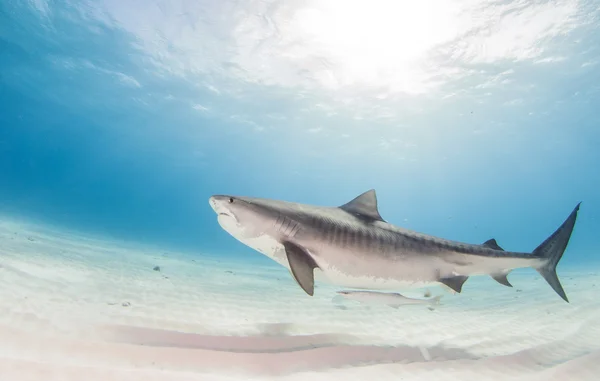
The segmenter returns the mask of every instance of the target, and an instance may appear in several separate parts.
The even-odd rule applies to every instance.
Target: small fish
[[[413,298],[404,296],[398,293],[392,293],[369,291],[338,291],[337,293],[348,299],[356,300],[362,303],[371,304],[385,304],[396,309],[404,305],[413,305],[417,304],[430,305],[439,305],[442,294],[434,297],[422,298]],[[425,295],[426,297],[431,294],[426,291]]]

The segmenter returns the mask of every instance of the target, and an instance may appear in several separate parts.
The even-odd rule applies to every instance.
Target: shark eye
[[[233,203],[234,199],[230,197],[228,200],[228,201],[230,204]]]

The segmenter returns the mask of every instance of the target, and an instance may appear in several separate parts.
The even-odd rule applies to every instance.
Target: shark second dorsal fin
[[[340,206],[340,208],[351,214],[356,215],[363,218],[385,222],[379,213],[377,205],[377,199],[376,194],[374,188],[368,191],[363,193],[344,205]]]
[[[504,249],[500,247],[494,238],[493,238],[484,242],[482,245],[483,246],[496,250],[504,251]]]

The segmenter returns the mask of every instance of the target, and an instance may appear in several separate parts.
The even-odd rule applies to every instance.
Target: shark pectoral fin
[[[504,251],[504,249],[498,245],[497,241],[496,240],[492,238],[484,242],[482,245],[483,246],[496,250]]]
[[[453,277],[443,278],[437,281],[441,283],[452,289],[454,291],[458,293],[460,293],[464,284],[468,278],[467,276],[455,276]]]
[[[511,283],[509,282],[507,278],[508,272],[504,272],[502,273],[494,274],[490,274],[491,277],[499,283],[508,287],[513,287]]]
[[[318,267],[315,261],[305,249],[290,242],[285,242],[283,243],[292,275],[296,281],[300,286],[308,295],[313,296],[314,292],[314,269]]]

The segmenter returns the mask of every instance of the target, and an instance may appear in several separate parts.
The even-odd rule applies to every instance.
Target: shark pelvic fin
[[[498,245],[497,241],[496,240],[492,238],[484,242],[482,245],[483,246],[496,250],[504,251],[504,249]]]
[[[508,287],[513,287],[513,285],[509,282],[507,278],[508,272],[502,272],[504,273],[492,274],[490,276],[499,283]]]
[[[376,193],[374,189],[368,191],[363,193],[347,203],[339,207],[349,213],[356,215],[359,217],[385,222],[381,216],[378,210]]]
[[[443,284],[450,288],[454,291],[458,293],[460,293],[464,284],[468,278],[467,276],[456,276],[452,277],[449,277],[440,279],[437,281]]]
[[[283,243],[292,275],[301,288],[310,296],[314,296],[314,269],[319,267],[318,266],[312,257],[307,253],[305,249],[290,242],[285,242]]]

